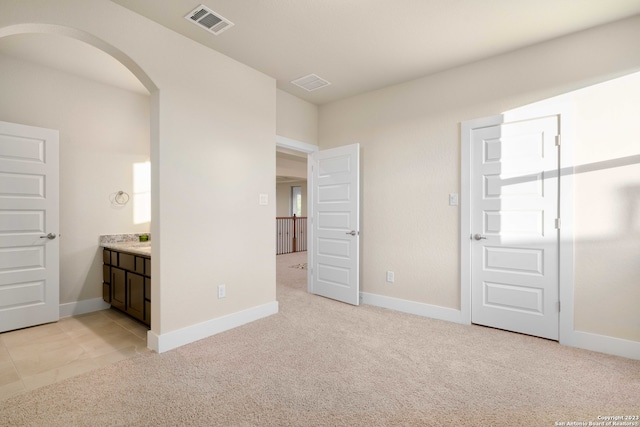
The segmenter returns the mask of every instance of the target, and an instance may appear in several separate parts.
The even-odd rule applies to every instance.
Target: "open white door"
[[[559,335],[559,268],[558,261],[559,237],[557,220],[559,216],[558,204],[559,148],[559,116],[549,116],[510,123],[498,123],[471,130],[470,142],[472,146],[471,171],[471,276],[472,322],[479,324],[556,340]]]
[[[309,155],[310,180],[308,189],[310,202],[309,244],[310,248],[309,289],[311,293],[355,305],[359,305],[359,143],[346,146],[314,152]]]
[[[0,122],[0,332],[56,321],[59,319],[59,241],[57,237],[59,226],[58,131],[4,122]]]

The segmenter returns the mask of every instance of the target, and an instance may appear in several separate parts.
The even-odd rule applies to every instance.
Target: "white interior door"
[[[346,146],[314,152],[309,157],[310,179],[308,188],[310,201],[310,250],[309,288],[312,293],[355,305],[359,305],[359,143]]]
[[[558,183],[559,161],[557,141],[559,133],[558,116],[546,117],[473,129],[470,142],[473,146],[471,202],[471,275],[472,322],[484,325],[556,340],[559,333],[558,236],[556,220],[558,216]]]
[[[59,182],[58,177],[58,131],[4,122],[0,122],[0,332],[56,321],[59,319],[59,241],[57,237],[59,224],[58,203]]]

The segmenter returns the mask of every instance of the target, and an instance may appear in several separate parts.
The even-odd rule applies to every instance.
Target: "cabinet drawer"
[[[118,266],[123,269],[134,272],[140,274],[144,274],[144,262],[145,258],[139,257],[134,255],[123,253],[119,253],[119,257]]]
[[[107,249],[104,249],[103,252],[103,262],[104,264],[111,265],[111,251]]]
[[[145,276],[150,277],[151,275],[151,261],[149,258],[145,258],[144,261]]]
[[[134,271],[139,274],[144,275],[145,271],[145,258],[135,256],[135,267]]]
[[[130,254],[120,253],[119,254],[118,267],[119,267],[125,270],[131,271],[135,271],[135,256]]]

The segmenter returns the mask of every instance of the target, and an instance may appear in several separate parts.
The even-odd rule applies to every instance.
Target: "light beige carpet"
[[[7,400],[0,404],[0,425],[67,426],[395,426],[554,426],[556,422],[597,422],[599,416],[640,415],[640,362],[561,346],[555,342],[476,326],[465,326],[408,315],[368,306],[355,307],[306,294],[306,269],[290,268],[305,262],[305,253],[277,256],[279,314],[160,355],[147,354]]]

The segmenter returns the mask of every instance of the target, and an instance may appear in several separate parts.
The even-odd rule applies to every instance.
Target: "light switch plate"
[[[449,205],[452,206],[458,206],[459,202],[459,197],[458,193],[450,193],[449,196]]]
[[[262,205],[268,205],[268,194],[260,194],[259,197],[259,204]]]

